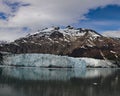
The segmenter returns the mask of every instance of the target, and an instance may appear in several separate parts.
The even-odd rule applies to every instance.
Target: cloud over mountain
[[[88,19],[84,16],[89,12],[90,9],[95,9],[99,7],[104,7],[108,5],[120,5],[120,0],[83,0],[0,0],[0,13],[4,13],[3,16],[7,17],[4,19],[0,19],[0,28],[6,28],[5,30],[9,28],[18,28],[28,27],[34,30],[40,27],[44,27],[53,25],[57,25],[64,26],[70,24],[78,23],[81,20]],[[11,32],[7,32],[8,34]],[[1,36],[1,31],[0,34]]]
[[[118,31],[109,31],[103,32],[103,35],[109,37],[115,37],[120,38],[120,30]]]

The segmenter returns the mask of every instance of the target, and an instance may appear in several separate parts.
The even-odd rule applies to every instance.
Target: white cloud
[[[9,7],[3,3],[3,0],[0,0],[0,12],[9,12]]]
[[[25,27],[29,27],[35,30],[36,29],[40,27],[45,27],[53,25],[61,25],[65,26],[69,24],[77,23],[78,21],[87,18],[83,15],[88,13],[90,9],[95,9],[99,7],[104,7],[110,4],[115,4],[120,5],[120,0],[7,0],[8,1],[13,3],[16,2],[20,2],[24,4],[30,4],[30,6],[21,6],[17,12],[13,13],[11,11],[9,7],[3,3],[1,2],[6,0],[0,0],[0,11],[14,15],[15,16],[10,16],[7,21],[0,20],[0,27],[9,28],[7,27],[15,28],[16,31],[16,27],[20,28]],[[0,33],[1,35],[1,31]]]
[[[16,12],[14,17],[10,17],[8,21],[7,23],[6,21],[7,26],[12,27],[19,27],[28,26],[32,27],[39,26],[48,26],[52,24],[55,25],[65,25],[75,23],[84,18],[85,18],[84,15],[85,14],[90,10],[88,9],[94,9],[98,7],[103,7],[109,4],[116,4],[120,3],[120,0],[103,0],[105,1],[97,0],[11,0],[13,1],[11,2],[17,1],[25,3],[30,4],[30,6],[24,7],[22,7]]]
[[[0,40],[10,41],[10,42],[15,40],[16,39],[17,39],[24,36],[28,34],[29,33],[23,32],[24,31],[20,28],[0,28]]]
[[[120,30],[118,31],[108,31],[101,33],[105,36],[110,37],[116,37],[120,38]]]

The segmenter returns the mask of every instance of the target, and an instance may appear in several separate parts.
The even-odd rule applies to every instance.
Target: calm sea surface
[[[0,96],[120,96],[120,69],[106,69],[108,68],[100,69],[69,69],[64,68],[58,69],[60,68],[55,69],[43,68],[37,68],[33,67],[29,68],[25,67],[26,68],[18,67],[0,67]]]

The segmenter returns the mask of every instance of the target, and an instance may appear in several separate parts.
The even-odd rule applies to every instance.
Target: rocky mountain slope
[[[6,52],[17,53],[17,54],[24,53],[41,53],[46,54],[65,55],[73,57],[88,57],[100,59],[107,59],[119,61],[120,57],[120,40],[118,39],[105,37],[99,34],[95,31],[90,29],[76,28],[69,26],[68,25],[65,29],[61,29],[58,27],[46,28],[37,32],[36,33],[27,35],[26,37],[15,40],[15,41],[8,44],[4,44],[0,45],[0,51]]]

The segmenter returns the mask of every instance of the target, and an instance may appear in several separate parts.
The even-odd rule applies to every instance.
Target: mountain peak
[[[62,28],[55,26],[49,28],[45,28],[34,33],[29,35],[30,37],[30,35],[33,36],[38,36],[36,37],[40,36],[39,37],[43,36],[48,38],[51,34],[56,32],[59,33],[63,34],[63,36],[64,36],[67,37],[65,36],[74,37],[78,37],[86,35],[84,34],[89,34],[91,36],[97,38],[95,37],[99,37],[103,36],[101,35],[95,31],[90,29],[79,28],[75,28],[71,26],[67,26],[66,28]]]
[[[15,53],[38,53],[53,54],[62,55],[66,55],[74,57],[85,57],[100,58],[116,59],[119,57],[120,51],[120,45],[119,40],[114,39],[105,37],[101,35],[95,31],[91,29],[78,28],[74,28],[70,26],[69,26],[65,28],[64,29],[59,27],[54,27],[46,28],[42,30],[40,30],[33,34],[29,34],[29,35],[23,38],[18,39],[11,43],[0,46],[0,51],[10,52]]]

